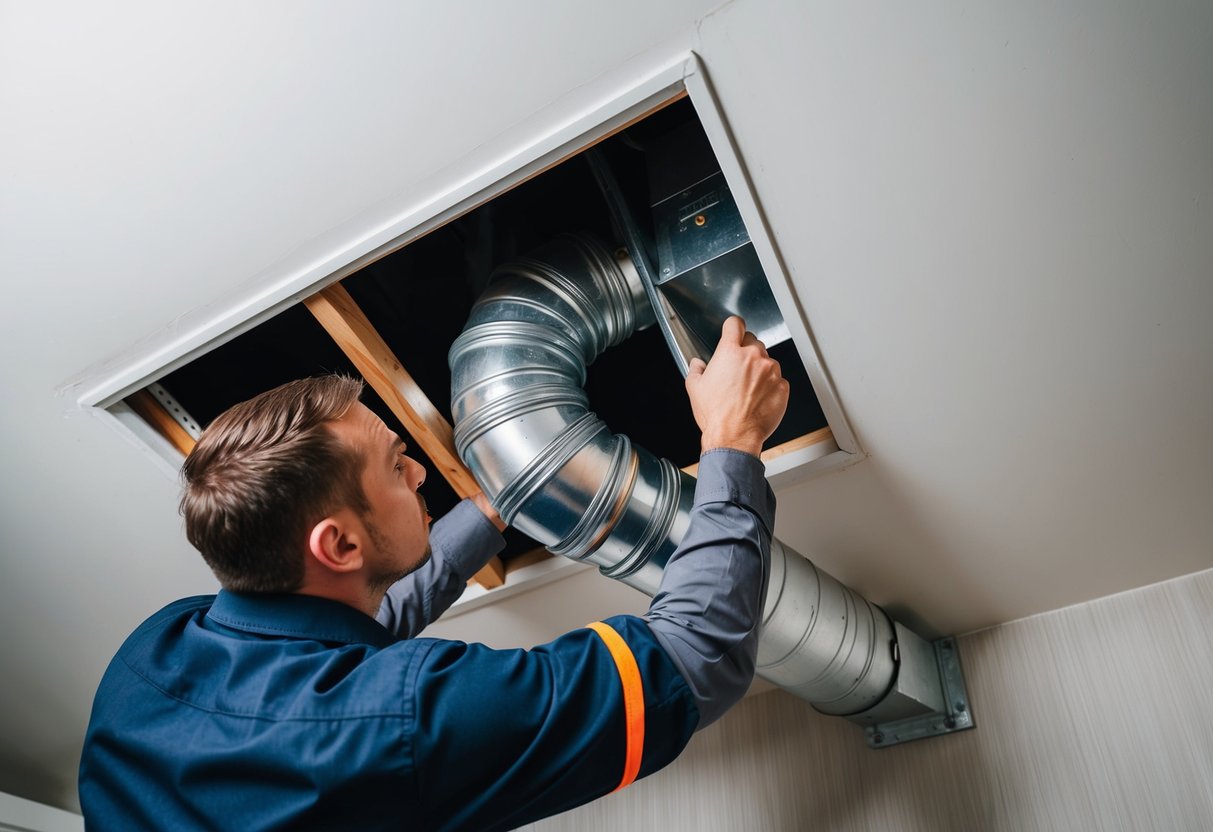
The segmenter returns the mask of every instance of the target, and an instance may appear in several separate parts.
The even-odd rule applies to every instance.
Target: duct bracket
[[[972,711],[963,676],[956,642],[953,637],[946,637],[927,643],[897,623],[899,675],[893,689],[881,703],[864,713],[853,716],[851,720],[864,725],[865,738],[870,748],[879,749],[915,740],[957,732],[975,727]],[[896,707],[890,712],[889,705],[899,700],[904,702],[912,698],[922,702],[925,697],[933,706],[928,712],[899,718]],[[939,697],[907,696],[906,691],[914,688],[938,690]]]

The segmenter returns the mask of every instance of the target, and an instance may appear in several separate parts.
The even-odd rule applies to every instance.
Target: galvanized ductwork
[[[653,322],[653,309],[626,255],[614,256],[590,238],[564,236],[531,256],[499,267],[450,353],[456,445],[459,453],[504,519],[558,554],[598,566],[602,573],[652,595],[658,590],[662,569],[687,529],[694,488],[693,478],[613,432],[590,411],[583,388],[587,366],[603,351]],[[908,693],[899,679],[899,642],[915,641],[916,655],[932,647],[889,619],[884,612],[775,539],[772,545],[772,568],[759,648],[758,674],[830,714],[845,715],[865,725],[943,709],[938,689]]]

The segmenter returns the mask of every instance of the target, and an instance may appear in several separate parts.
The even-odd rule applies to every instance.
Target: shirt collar
[[[228,628],[264,635],[293,637],[320,641],[370,645],[382,648],[396,641],[389,631],[376,621],[355,608],[334,600],[298,594],[270,594],[242,593],[220,590],[208,613],[208,618]]]

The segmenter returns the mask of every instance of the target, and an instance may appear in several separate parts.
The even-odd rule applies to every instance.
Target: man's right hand
[[[709,363],[696,358],[691,360],[686,385],[694,416],[702,432],[701,447],[702,452],[718,448],[730,448],[758,456],[765,440],[774,432],[786,410],[789,394],[789,383],[783,378],[778,362],[770,358],[764,345],[751,333],[746,331],[744,321],[734,315],[724,322],[720,341]]]

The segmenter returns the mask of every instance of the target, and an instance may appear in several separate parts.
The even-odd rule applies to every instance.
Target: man
[[[751,681],[767,574],[774,501],[757,455],[786,409],[788,389],[777,364],[738,318],[730,318],[711,362],[694,361],[686,383],[703,448],[691,523],[645,618],[618,615],[527,652],[415,637],[457,598],[467,578],[502,546],[501,521],[483,497],[465,501],[429,530],[420,465],[405,455],[404,443],[358,401],[360,384],[336,377],[292,382],[233,408],[215,420],[184,464],[186,532],[224,586],[218,595],[180,600],[154,615],[127,640],[106,672],[97,694],[81,763],[80,794],[87,825],[96,829],[507,829],[580,805],[659,769],[677,756],[693,732],[715,720],[742,696]]]

